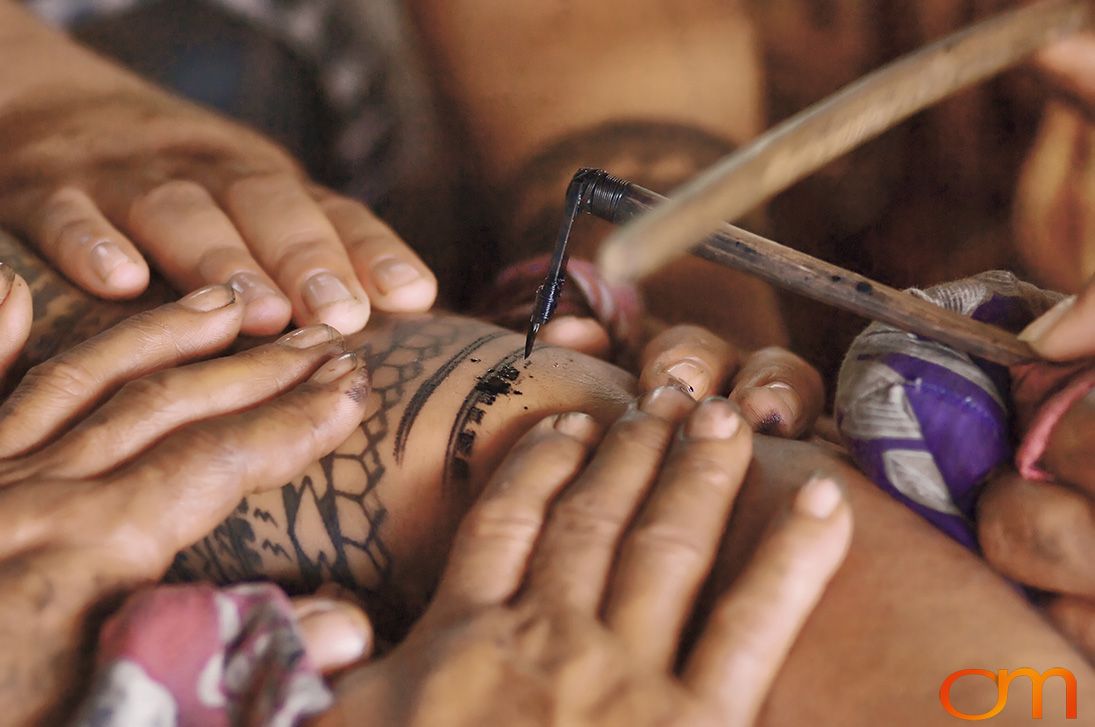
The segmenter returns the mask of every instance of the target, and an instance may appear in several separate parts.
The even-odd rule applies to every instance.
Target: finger
[[[1092,279],[1080,294],[1066,298],[1025,329],[1019,337],[1027,342],[1045,359],[1055,361],[1066,361],[1095,355],[1095,279]]]
[[[759,432],[791,438],[797,437],[808,431],[821,412],[824,402],[824,388],[820,374],[802,358],[782,348],[766,348],[754,353],[745,361],[734,380],[734,387],[729,398],[738,404],[750,425]]]
[[[835,482],[816,477],[797,494],[791,512],[759,546],[750,564],[731,589],[715,606],[684,672],[684,682],[728,724],[753,724],[774,679],[794,641],[847,552],[852,532],[851,511]]]
[[[326,674],[348,666],[371,655],[374,642],[372,624],[363,609],[348,601],[314,596],[292,598],[292,605],[307,656],[320,672]]]
[[[226,205],[230,215],[255,257],[289,298],[298,324],[326,323],[346,335],[361,330],[369,318],[370,304],[336,231],[316,202],[309,196],[295,176],[278,173],[246,178],[233,184],[226,194]]]
[[[172,181],[156,187],[139,197],[129,210],[129,229],[170,282],[187,291],[208,284],[230,284],[246,307],[242,332],[249,335],[271,335],[283,330],[288,323],[292,312],[289,301],[254,259],[231,221],[202,186],[192,181]]]
[[[33,318],[32,303],[29,288],[23,279],[17,275],[11,266],[0,262],[0,381],[3,381],[8,369],[20,355],[30,333]]]
[[[606,359],[611,351],[611,340],[606,329],[593,319],[570,316],[562,316],[547,323],[539,333],[538,340],[544,343],[564,347],[598,358]]]
[[[1015,472],[1008,472],[991,480],[978,501],[977,520],[979,542],[985,559],[1003,575],[1031,586],[1059,593],[1095,598],[1095,567],[1090,556],[1095,548],[1095,516],[1090,499],[1082,493],[1054,483],[1026,481]]]
[[[1095,113],[1095,37],[1090,33],[1079,33],[1074,36],[1057,41],[1036,55],[1037,67],[1044,73],[1053,89],[1086,111],[1089,115]]]
[[[681,633],[702,584],[710,571],[732,505],[751,457],[752,433],[728,400],[713,398],[703,401],[686,421],[655,487],[621,549],[605,610],[606,624],[622,638],[640,662],[658,671],[668,669],[674,660]]]
[[[662,387],[648,394],[611,427],[587,468],[551,509],[541,542],[532,558],[527,592],[529,598],[556,601],[566,606],[592,613],[599,608],[619,540],[647,491],[656,478],[676,426],[695,405],[686,393],[675,387]]]
[[[398,312],[425,311],[433,305],[437,295],[437,282],[435,276],[415,253],[385,224],[359,202],[328,193],[321,193],[320,204],[347,250],[355,272],[371,303],[379,310]]]
[[[224,286],[212,286],[193,293],[177,302],[135,316],[32,369],[0,408],[0,457],[9,457],[45,444],[69,423],[125,382],[153,371],[213,353],[226,347],[237,336],[243,312],[232,291]]]
[[[678,325],[664,331],[651,340],[644,350],[641,359],[640,387],[646,392],[660,386],[678,382],[686,387],[695,399],[700,400],[709,396],[725,394],[732,377],[740,363],[739,351],[721,338],[700,326]]]
[[[1043,610],[1049,618],[1073,645],[1077,647],[1091,660],[1095,659],[1095,602],[1086,599],[1069,596],[1055,597]]]
[[[447,614],[481,606],[503,603],[519,588],[526,570],[529,556],[540,534],[548,503],[580,470],[600,434],[598,424],[585,413],[569,413],[550,417],[540,422],[519,441],[496,471],[477,502],[461,523],[449,556],[449,562],[434,599],[435,609]]]
[[[271,344],[228,357],[180,368],[166,369],[125,384],[121,391],[53,445],[28,458],[26,465],[40,476],[74,479],[92,477],[118,466],[172,431],[188,423],[249,408],[291,388],[315,370],[318,364],[345,350],[341,335],[328,326],[318,325],[295,331]]]
[[[1070,407],[1053,428],[1041,460],[1041,466],[1060,480],[1083,490],[1090,496],[1095,496],[1095,391],[1091,391]]]
[[[137,250],[102,214],[92,199],[82,190],[66,186],[45,200],[30,231],[31,236],[44,256],[71,280],[92,294],[108,299],[129,298],[141,293],[147,286],[149,279],[148,266]]]
[[[368,374],[355,353],[345,353],[321,366],[307,381],[286,394],[247,411],[193,424],[175,433],[101,485],[117,502],[114,547],[124,551],[155,552],[164,567],[178,550],[198,540],[229,515],[240,499],[254,492],[279,487],[301,473],[310,464],[334,450],[360,425],[368,393]]]

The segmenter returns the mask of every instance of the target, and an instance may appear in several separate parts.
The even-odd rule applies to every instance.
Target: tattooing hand
[[[227,286],[212,286],[125,322],[31,370],[0,408],[0,641],[4,642],[0,709],[11,724],[43,720],[47,710],[66,704],[78,691],[89,629],[129,588],[161,578],[176,552],[209,532],[249,493],[277,487],[344,440],[361,421],[368,380],[355,355],[345,353],[339,333],[323,325],[304,328],[270,344],[234,356],[172,368],[220,352],[236,338],[245,315],[244,305]],[[12,360],[30,324],[30,301],[24,281],[0,268],[7,291],[0,305],[0,327],[4,335],[0,361]],[[303,601],[299,606],[310,649],[322,666],[342,666],[347,655],[330,649],[331,611]]]
[[[991,481],[978,503],[978,527],[980,544],[987,560],[1007,577],[1051,594],[1047,611],[1052,620],[1091,658],[1095,658],[1095,570],[1090,555],[1095,545],[1095,390],[1075,403],[1060,419],[1050,436],[1040,464],[1056,481],[1035,482],[1026,480],[1012,470],[1000,474]]]
[[[258,133],[161,92],[40,27],[15,4],[2,3],[0,11],[0,48],[11,45],[16,67],[30,69],[39,54],[45,67],[63,69],[62,77],[44,78],[24,90],[0,94],[0,224],[24,235],[55,266],[89,293],[114,299],[134,297],[147,287],[150,263],[183,293],[208,284],[231,284],[244,303],[243,333],[258,335],[278,333],[293,319],[300,325],[325,323],[347,334],[363,328],[373,307],[389,311],[422,311],[433,305],[437,283],[429,270],[398,236],[361,204],[311,183],[285,151]]]
[[[1066,361],[1088,357],[1095,358],[1095,274],[1081,292],[1065,299],[1026,329],[1020,337],[1028,341],[1039,354],[1048,360]],[[1095,247],[1092,247],[1093,259],[1095,265]],[[1087,241],[1087,245],[1093,245],[1092,241]]]
[[[696,326],[681,325],[668,329],[657,336],[646,346],[641,361],[640,386],[647,391],[670,382],[678,382],[686,387],[696,400],[729,392],[729,398],[737,403],[750,426],[766,434],[794,438],[809,432],[820,413],[824,402],[824,388],[820,374],[802,358],[784,349],[772,347],[746,354],[707,330]]]
[[[851,536],[851,512],[835,482],[819,478],[806,485],[732,589],[718,601],[693,646],[683,637],[701,587],[711,568],[734,499],[750,461],[752,436],[730,401],[712,398],[698,404],[673,386],[649,393],[601,437],[593,418],[577,413],[558,415],[538,423],[511,451],[461,525],[432,605],[407,638],[390,656],[349,673],[336,684],[336,707],[320,719],[320,725],[359,724],[366,715],[375,724],[751,725],[795,637],[843,558]],[[673,671],[679,655],[687,656],[679,675]]]

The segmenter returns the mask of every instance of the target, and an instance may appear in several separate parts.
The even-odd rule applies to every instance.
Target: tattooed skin
[[[530,362],[520,361],[523,337],[482,322],[446,315],[387,317],[376,314],[365,331],[346,340],[365,360],[373,383],[362,425],[342,445],[281,488],[248,497],[213,531],[177,556],[167,579],[174,581],[209,580],[220,584],[271,578],[291,592],[309,592],[331,579],[361,594],[374,615],[380,634],[399,635],[429,598],[454,529],[496,462],[522,432],[552,410],[566,386],[605,392],[590,399],[589,412],[617,412],[634,384],[628,375],[602,362],[588,361],[582,368],[588,376],[576,378],[565,370],[577,354],[549,347],[539,348]],[[88,338],[125,316],[169,298],[160,289],[129,305],[100,302],[78,292],[13,240],[0,236],[0,255],[30,281],[36,302],[35,336],[45,340],[31,350],[25,366]],[[538,397],[526,396],[523,387],[541,375]]]
[[[539,414],[524,405],[522,384],[535,376],[536,361],[521,363],[520,337],[477,321],[448,316],[376,317],[365,332],[348,340],[368,364],[373,384],[367,411],[360,427],[344,444],[276,492],[247,497],[215,531],[177,556],[169,577],[173,580],[210,580],[223,583],[272,577],[292,592],[310,592],[324,582],[333,580],[357,592],[369,607],[381,633],[398,637],[427,601],[456,523],[475,497],[503,439],[500,422],[529,421]],[[490,434],[488,446],[480,447],[482,431]],[[492,419],[492,414],[502,408],[507,413]],[[555,357],[572,355],[554,350]]]

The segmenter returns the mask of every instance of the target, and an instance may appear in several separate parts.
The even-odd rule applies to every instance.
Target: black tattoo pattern
[[[402,462],[408,436],[413,425],[429,398],[443,381],[465,360],[474,352],[490,342],[507,334],[503,330],[479,337],[459,351],[448,360],[419,387],[405,409],[398,426],[394,444],[394,453],[397,463]]]
[[[325,581],[334,581],[357,592],[368,604],[379,629],[389,633],[402,629],[405,609],[383,591],[395,569],[391,551],[384,539],[384,526],[389,513],[378,492],[387,471],[381,453],[392,431],[391,412],[414,390],[413,401],[432,381],[434,388],[465,360],[478,349],[506,333],[497,331],[479,338],[448,359],[423,382],[427,365],[460,340],[475,323],[411,319],[393,324],[390,343],[381,349],[367,343],[359,349],[373,380],[372,395],[378,399],[378,406],[362,423],[357,434],[318,463],[319,474],[306,475],[280,489],[287,521],[282,529],[274,515],[243,500],[233,514],[204,539],[177,555],[168,580],[183,581],[202,579],[225,583],[263,578],[262,555],[293,562],[300,572],[286,588],[309,593]],[[404,426],[404,446],[414,419],[413,413]],[[432,390],[415,404],[420,412]],[[258,535],[259,531],[277,533],[269,538]]]
[[[162,281],[154,278],[147,292],[134,301],[125,303],[108,302],[96,299],[78,290],[32,251],[28,245],[0,230],[0,260],[9,265],[22,277],[29,287],[33,301],[34,321],[31,335],[17,362],[8,373],[5,384],[0,389],[6,392],[31,367],[46,360],[99,333],[127,317],[176,297]]]
[[[470,501],[472,494],[467,489],[469,474],[468,461],[472,453],[478,427],[482,424],[486,407],[492,406],[499,397],[519,393],[514,387],[520,376],[520,371],[513,365],[525,355],[523,347],[511,352],[496,363],[483,375],[478,378],[478,382],[465,398],[454,420],[449,436],[446,452],[443,488],[446,493],[458,496],[465,502]]]

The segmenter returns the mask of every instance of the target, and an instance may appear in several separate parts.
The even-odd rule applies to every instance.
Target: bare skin
[[[183,553],[174,570],[177,576],[210,576],[225,582],[269,573],[288,586],[306,590],[332,578],[362,593],[372,605],[382,634],[400,633],[420,613],[435,585],[456,524],[507,448],[543,416],[579,408],[606,421],[618,415],[633,394],[636,381],[620,370],[560,348],[539,348],[527,367],[514,358],[516,377],[498,365],[521,349],[523,338],[465,318],[428,317],[417,319],[389,319],[352,341],[369,365],[374,384],[362,426],[347,443],[277,493],[249,498],[220,528]],[[800,724],[822,718],[844,724],[928,724],[949,719],[937,704],[939,682],[960,668],[1068,667],[1078,676],[1083,704],[1095,682],[1087,664],[1022,598],[982,562],[945,539],[877,491],[836,454],[809,444],[756,438],[755,463],[747,476],[714,583],[728,585],[774,514],[809,476],[820,469],[843,482],[857,525],[847,564],[837,575],[778,677],[761,719],[768,724]],[[972,711],[995,696],[994,686],[971,681],[955,691],[955,705]],[[1003,720],[1029,719],[1028,695],[1016,689]],[[400,424],[414,406],[419,412],[404,424],[402,459],[397,458]],[[101,324],[102,315],[83,310],[85,323]],[[63,332],[85,335],[69,323]],[[1049,690],[1046,710],[1057,708]]]
[[[280,333],[293,318],[299,325],[324,322],[346,333],[362,329],[372,309],[395,311],[427,310],[437,294],[433,274],[396,234],[360,203],[313,183],[286,151],[260,134],[168,94],[96,56],[34,19],[18,2],[0,1],[0,204],[0,222],[26,236],[47,259],[80,287],[104,299],[131,299],[147,288],[151,264],[177,289],[186,291],[211,283],[231,284],[248,305],[243,331],[254,336]]]
[[[184,365],[224,349],[236,338],[245,314],[243,303],[226,286],[210,286],[180,300],[132,318],[34,369],[0,408],[0,632],[5,645],[0,662],[0,703],[9,724],[55,723],[63,719],[80,695],[90,665],[89,652],[97,626],[127,592],[160,580],[176,550],[221,521],[245,492],[273,487],[343,439],[359,421],[368,378],[333,330],[322,325],[232,357]],[[369,633],[363,615],[319,596],[296,603],[307,647],[321,669],[345,665],[368,647]],[[5,361],[18,350],[30,325],[30,294],[24,281],[0,267],[0,336]],[[334,630],[357,645],[357,654],[331,648],[328,636]]]

